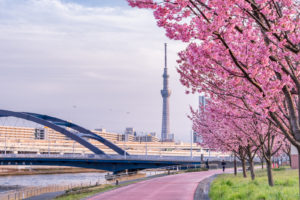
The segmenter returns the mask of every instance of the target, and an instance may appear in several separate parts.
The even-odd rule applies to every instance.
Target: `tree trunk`
[[[234,156],[234,174],[236,177],[237,173],[237,169],[236,156]]]
[[[243,177],[246,178],[247,177],[246,170],[246,164],[245,159],[241,159],[242,163]]]
[[[249,159],[249,166],[251,175],[251,179],[254,180],[255,180],[255,175],[254,171],[253,160],[251,159]]]
[[[292,164],[291,161],[292,163],[291,158],[291,152],[289,152],[288,154],[289,160],[289,164],[291,168]]]
[[[263,170],[264,168],[264,161],[262,157],[261,162],[261,166]]]
[[[269,186],[274,186],[274,183],[272,173],[272,164],[271,157],[270,159],[266,159],[267,169],[268,180]]]

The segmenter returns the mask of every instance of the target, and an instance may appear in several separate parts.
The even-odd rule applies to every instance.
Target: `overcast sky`
[[[196,106],[198,102],[198,96],[185,95],[184,88],[179,82],[179,76],[176,69],[177,52],[184,48],[184,43],[167,40],[163,29],[158,28],[151,12],[146,10],[134,9],[128,6],[126,0],[0,0],[0,88],[1,94],[0,107],[7,110],[35,112],[43,114],[48,114],[72,121],[90,129],[103,127],[109,131],[122,132],[127,127],[133,127],[138,131],[155,131],[160,136],[161,129],[162,99],[160,92],[162,88],[162,79],[164,60],[164,43],[168,42],[168,62],[172,94],[170,98],[170,118],[171,132],[175,133],[176,140],[190,141],[191,122],[186,117],[189,112],[189,105]]]

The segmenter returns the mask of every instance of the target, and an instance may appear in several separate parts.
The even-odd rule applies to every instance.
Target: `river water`
[[[66,185],[91,182],[93,183],[106,181],[104,177],[106,173],[71,173],[69,174],[57,174],[37,175],[33,175],[11,176],[1,176],[0,179],[0,185],[3,186],[13,186],[17,185],[22,186],[38,186],[59,185]]]
[[[40,187],[52,185],[70,185],[75,184],[77,185],[82,183],[83,184],[96,184],[97,182],[101,184],[106,182],[105,178],[104,176],[108,173],[72,173],[68,174],[57,174],[37,175],[33,175],[11,176],[0,176],[0,193],[9,190],[11,190],[22,187],[34,187],[38,186]],[[150,176],[156,174],[163,173],[163,171],[144,171],[145,174],[146,172],[146,176]]]

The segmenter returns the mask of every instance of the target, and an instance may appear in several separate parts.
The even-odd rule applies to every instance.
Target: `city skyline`
[[[161,113],[162,109],[160,91],[162,82],[161,73],[164,63],[163,43],[167,42],[169,46],[169,61],[170,87],[173,91],[170,105],[171,113],[171,132],[175,134],[177,140],[189,141],[189,133],[191,129],[191,123],[186,116],[189,112],[189,105],[197,107],[197,96],[185,95],[183,86],[179,84],[179,76],[176,70],[177,52],[184,48],[183,43],[167,40],[163,30],[156,27],[152,13],[130,8],[124,0],[109,1],[105,0],[100,2],[91,0],[85,1],[65,0],[41,1],[25,0],[27,1],[1,0],[0,39],[2,43],[0,50],[2,54],[0,67],[2,72],[0,76],[2,81],[0,88],[3,92],[1,104],[2,109],[21,111],[29,111],[48,114],[68,119],[91,129],[100,128],[105,128],[109,131],[122,132],[128,127],[133,127],[139,131],[160,133],[161,127]]]

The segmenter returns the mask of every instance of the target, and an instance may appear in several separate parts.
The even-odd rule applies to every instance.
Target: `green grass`
[[[66,193],[62,195],[55,198],[55,200],[79,200],[86,197],[91,196],[95,194],[107,191],[113,189],[128,185],[133,183],[137,181],[133,181],[128,183],[117,185],[104,185],[96,186],[81,188],[75,188],[66,192]]]
[[[65,192],[66,193],[55,198],[55,200],[79,200],[96,194],[114,189],[132,184],[140,181],[149,179],[161,176],[163,176],[167,175],[165,172],[164,174],[160,174],[149,177],[140,178],[138,179],[134,179],[128,182],[117,185],[106,184],[97,186],[86,187],[80,188],[82,187],[76,188],[74,188]]]
[[[191,168],[184,171],[184,172],[188,173],[189,172],[197,172],[204,171],[208,171],[208,169],[206,168]]]
[[[254,181],[251,181],[250,174],[248,174],[248,178],[243,178],[240,172],[236,177],[232,174],[223,174],[218,176],[212,183],[209,196],[210,196],[211,200],[299,200],[298,181],[298,170],[294,170],[286,169],[282,168],[282,169],[273,170],[274,187],[269,187],[268,183],[267,172],[264,170],[256,170],[256,177]]]

